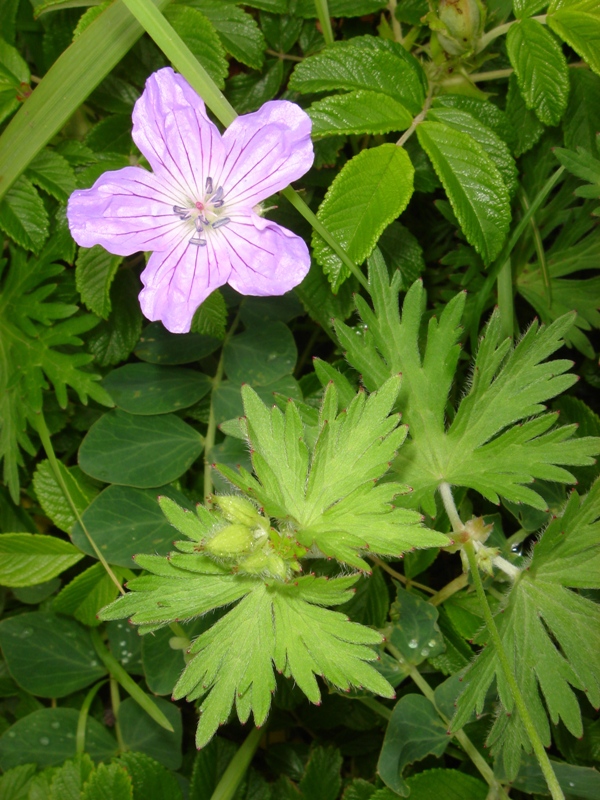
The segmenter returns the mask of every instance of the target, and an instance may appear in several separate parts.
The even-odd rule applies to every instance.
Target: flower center
[[[201,246],[207,246],[206,235],[209,229],[216,229],[229,223],[231,218],[221,215],[224,204],[224,191],[222,186],[214,190],[213,178],[207,177],[205,185],[205,192],[202,200],[192,201],[188,207],[173,206],[173,211],[182,221],[190,221],[193,226],[193,234],[189,241],[192,245]]]

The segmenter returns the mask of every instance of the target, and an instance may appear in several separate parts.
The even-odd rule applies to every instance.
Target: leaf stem
[[[388,4],[387,7],[390,14],[391,27],[393,32],[395,41],[399,43],[403,44],[403,40],[401,24],[397,18],[395,14],[396,9],[397,5],[397,0],[388,0]]]
[[[402,147],[412,135],[420,123],[423,122],[431,105],[433,97],[433,84],[430,89],[422,109],[417,116],[415,116],[411,125],[402,135],[396,143],[397,146]]]
[[[167,718],[154,702],[135,682],[109,651],[103,641],[97,628],[91,628],[90,633],[93,645],[97,654],[110,674],[128,693],[149,716],[163,728],[172,733],[174,729]]]
[[[111,675],[110,680],[110,688],[111,704],[115,722],[115,732],[119,749],[120,752],[124,752],[127,748],[122,736],[119,720],[120,697],[118,681]]]
[[[497,282],[497,292],[502,332],[504,336],[512,339],[514,335],[514,326],[515,322],[514,313],[513,282],[511,257],[508,257],[498,275]]]
[[[512,669],[487,599],[477,564],[475,549],[472,542],[466,542],[464,546],[475,588],[483,614],[486,626],[489,632],[502,672],[511,692],[517,709],[545,778],[553,800],[564,800],[564,795],[556,777],[542,741],[534,724]]]
[[[440,495],[441,495],[444,506],[453,530],[456,533],[461,533],[464,529],[464,525],[460,517],[454,501],[450,485],[446,482],[442,482],[439,486]]]
[[[88,692],[85,697],[80,709],[78,719],[75,738],[76,748],[76,754],[80,755],[85,752],[85,745],[87,721],[91,705],[99,689],[106,684],[107,680],[102,680],[95,684]]]
[[[475,47],[475,53],[478,53],[485,49],[490,43],[500,36],[504,35],[513,25],[521,22],[521,20],[519,19],[514,20],[496,27],[481,36]],[[546,25],[546,15],[539,15],[530,18]]]
[[[532,230],[534,244],[537,255],[543,282],[546,292],[547,300],[550,308],[552,304],[552,288],[546,258],[545,252],[541,235],[535,219],[535,215],[531,215],[530,222]],[[522,189],[520,195],[521,204],[525,213],[528,211],[530,204],[526,192]]]
[[[381,702],[372,697],[359,697],[358,700],[364,705],[380,716],[389,721],[392,716],[392,710],[383,705]]]
[[[257,749],[261,739],[264,734],[264,729],[254,728],[245,740],[232,758],[211,797],[211,800],[231,800],[234,796],[246,772]]]
[[[468,585],[468,576],[466,573],[462,572],[459,576],[447,584],[429,599],[428,600],[429,603],[435,606],[440,605],[456,593],[464,588]]]
[[[209,499],[213,489],[213,485],[211,469],[211,455],[215,440],[216,432],[216,420],[214,412],[214,393],[219,387],[222,381],[224,368],[224,353],[225,347],[235,332],[239,323],[240,317],[240,311],[238,311],[224,339],[216,372],[212,380],[211,401],[208,425],[204,445],[204,497],[206,503],[211,503]]]
[[[314,0],[317,14],[325,42],[327,46],[333,44],[334,40],[333,33],[327,0]]]
[[[113,582],[116,586],[121,594],[125,594],[124,589],[92,537],[87,528],[65,482],[55,453],[52,444],[50,434],[45,421],[42,411],[36,413],[31,419],[32,423],[36,429],[56,480],[76,519],[82,529],[92,548],[96,556]]]
[[[393,577],[403,583],[417,588],[430,594],[435,594],[435,591],[426,585],[413,581],[390,567],[387,563],[375,556],[369,555],[370,560]]]

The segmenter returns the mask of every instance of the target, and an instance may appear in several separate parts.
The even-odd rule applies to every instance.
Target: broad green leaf
[[[561,762],[551,759],[552,768],[565,795],[580,800],[596,800],[600,792],[600,776],[597,769]],[[519,772],[512,785],[524,792],[542,795],[550,795],[546,781],[535,757],[531,754],[524,757],[520,767]]]
[[[451,128],[469,135],[481,146],[498,169],[511,196],[515,194],[518,185],[517,178],[517,168],[508,146],[492,129],[483,124],[469,113],[459,109],[438,107],[428,112],[428,119],[442,123]]]
[[[396,600],[393,604],[390,612],[393,623],[387,630],[386,640],[399,652],[398,659],[402,665],[419,666],[426,658],[438,656],[444,650],[444,641],[437,623],[438,613],[436,608],[419,597],[398,587]]]
[[[0,227],[9,237],[26,250],[30,250],[36,253],[40,251],[47,238],[49,229],[49,222],[47,213],[39,194],[30,180],[22,176],[6,194],[0,202]]]
[[[260,15],[260,24],[267,43],[272,49],[279,53],[288,53],[297,41],[304,24],[302,19],[295,15],[286,14],[282,15],[263,12]]]
[[[600,11],[596,0],[575,0],[575,2],[563,3],[556,2],[552,3],[547,19],[548,25],[582,57],[596,73],[600,75],[600,53],[598,47],[598,40],[600,36]]]
[[[56,151],[47,148],[39,153],[33,160],[27,169],[26,175],[34,185],[46,192],[59,201],[66,202],[71,193],[76,187],[76,181],[74,172],[68,161]]]
[[[580,146],[593,153],[596,145],[596,134],[600,129],[600,77],[588,70],[582,69],[571,69],[569,73],[571,86],[568,106],[563,121],[563,126],[565,137],[565,146],[573,150]]]
[[[137,566],[131,558],[138,553],[149,552],[165,555],[172,547],[173,531],[160,510],[157,500],[158,495],[174,495],[180,503],[185,502],[182,496],[164,488],[157,490],[144,490],[121,486],[109,486],[92,503],[83,515],[83,522],[88,532],[110,564],[131,568]],[[72,532],[73,541],[79,549],[91,556],[97,557],[80,525],[76,524]]]
[[[142,752],[154,759],[170,770],[177,770],[181,767],[182,723],[180,710],[176,705],[161,698],[153,698],[153,701],[165,715],[173,727],[173,732],[167,731],[155,721],[149,717],[133,698],[126,698],[120,705],[118,718],[124,742],[129,750]]]
[[[386,623],[390,606],[390,597],[388,587],[383,576],[383,572],[378,568],[374,568],[371,576],[362,576],[356,584],[356,589],[354,597],[338,609],[347,614],[354,621],[377,628],[383,628]],[[430,551],[417,551],[421,553]]]
[[[117,113],[105,117],[94,125],[85,138],[85,145],[96,153],[117,153],[126,155],[130,154],[134,145],[131,137],[132,127],[131,114],[121,114]]]
[[[243,404],[241,392],[242,382],[223,381],[212,395],[213,410],[217,424],[242,416],[243,412]],[[290,375],[285,375],[284,377],[267,385],[254,387],[257,393],[267,405],[272,406],[275,402],[275,395],[279,394],[295,400],[302,400],[302,394],[298,382]]]
[[[486,800],[489,788],[486,784],[474,777],[458,770],[450,769],[430,769],[410,777],[406,781],[410,791],[410,800],[437,800],[442,797],[446,800]]]
[[[496,619],[505,650],[508,654],[537,731],[545,745],[550,745],[550,728],[548,715],[555,725],[560,718],[573,735],[579,737],[583,732],[578,701],[572,688],[583,690],[594,707],[600,702],[600,671],[597,661],[588,656],[600,647],[600,611],[597,604],[569,588],[595,588],[600,586],[600,549],[598,533],[600,529],[600,481],[596,483],[583,500],[573,491],[562,516],[554,518],[534,548],[528,566],[507,596]],[[464,675],[465,692],[460,696],[452,727],[456,731],[466,722],[473,708],[480,714],[487,690],[496,675],[502,708],[487,739],[500,758],[509,781],[516,776],[521,758],[521,748],[530,751],[528,738],[505,682],[493,647],[486,647]]]
[[[384,231],[377,245],[391,271],[399,271],[402,276],[402,289],[406,291],[414,281],[418,279],[425,270],[425,262],[422,248],[415,236],[405,227],[397,222],[392,222]]]
[[[112,371],[103,379],[103,385],[114,401],[117,407],[131,414],[143,416],[168,413],[189,407],[204,397],[211,390],[211,381],[207,376],[194,370],[175,367],[168,367],[145,363],[126,364]]]
[[[273,99],[278,93],[284,77],[283,59],[267,59],[261,73],[239,73],[228,80],[226,97],[241,115],[255,111],[268,101]]]
[[[333,181],[319,209],[317,216],[348,254],[352,260],[359,264],[370,254],[384,229],[403,212],[412,196],[414,169],[405,150],[392,144],[386,144],[364,150],[348,162]],[[313,233],[313,245],[315,257],[327,274],[334,290],[338,289],[350,274],[348,269],[318,234]]]
[[[99,764],[86,783],[81,794],[81,800],[133,800],[133,791],[131,779],[126,770],[116,763],[109,764]]]
[[[125,752],[120,754],[118,763],[126,769],[133,781],[133,800],[182,800],[182,791],[175,775],[156,760],[141,752]]]
[[[559,44],[550,32],[536,20],[525,19],[509,28],[506,44],[509,57],[516,74],[519,86],[527,107],[534,110],[541,122],[547,125],[558,125],[567,107],[569,88],[569,75],[565,57]]]
[[[52,607],[55,612],[72,616],[80,622],[89,627],[94,627],[100,624],[97,615],[100,609],[116,598],[118,591],[111,577],[107,573],[103,565],[98,563],[90,567],[78,575],[64,587],[54,599]],[[119,580],[133,575],[122,569],[112,568]]]
[[[500,251],[509,228],[511,215],[509,194],[499,171],[482,146],[470,135],[439,122],[424,121],[417,129],[419,142],[428,155],[445,189],[455,214],[468,241],[480,254],[486,263],[491,263]]]
[[[223,360],[225,372],[230,380],[237,384],[248,383],[254,386],[266,386],[292,373],[297,359],[297,350],[292,333],[284,323],[275,321],[256,328],[250,327],[247,331],[229,339],[223,350]]]
[[[411,56],[397,43],[365,36],[355,38],[350,41],[334,43],[317,55],[307,58],[295,68],[290,79],[290,89],[304,93],[322,92],[336,90],[368,90],[390,96],[408,109],[411,113],[416,114],[421,110],[425,99],[425,93],[421,68],[417,60]]]
[[[182,39],[215,83],[220,89],[224,88],[228,67],[224,49],[213,25],[207,17],[194,7],[179,5],[169,5],[164,13],[165,17]]]
[[[512,74],[509,80],[509,87],[507,97],[506,113],[511,122],[516,135],[516,141],[514,145],[514,155],[518,157],[532,148],[539,140],[545,130],[544,126],[533,111],[528,109],[518,86],[516,76]]]
[[[66,760],[75,757],[76,743],[75,737],[79,718],[79,710],[72,708],[44,708],[27,715],[16,722],[0,737],[0,766],[4,771],[21,764],[36,763],[40,768],[62,764]],[[117,742],[105,727],[92,717],[88,715],[85,730],[86,751],[96,761],[106,761],[116,754]]]
[[[5,28],[8,22],[6,17],[7,9],[2,9],[3,33],[4,38],[0,38],[0,124],[18,108],[21,101],[29,91],[30,72],[26,62],[15,47],[8,43]]]
[[[110,292],[111,285],[118,269],[123,261],[123,257],[111,255],[102,247],[98,245],[91,248],[80,248],[76,264],[76,285],[83,301],[89,310],[106,320],[111,312]]]
[[[145,678],[151,692],[156,695],[171,695],[174,687],[185,665],[183,650],[170,648],[169,642],[173,637],[173,631],[169,628],[164,628],[156,631],[152,636],[145,636],[142,640],[142,656]]]
[[[87,403],[88,396],[105,405],[112,406],[110,398],[97,382],[100,376],[80,368],[89,364],[93,357],[81,351],[82,340],[79,335],[96,325],[97,319],[89,315],[73,316],[78,308],[55,298],[47,302],[57,288],[56,278],[63,275],[64,269],[61,265],[31,258],[27,260],[23,251],[13,250],[11,254],[11,266],[4,278],[0,292],[0,455],[4,459],[4,479],[16,501],[19,496],[19,479],[18,466],[21,462],[20,448],[30,453],[35,452],[27,432],[27,424],[43,407],[43,391],[52,383],[59,405],[64,409],[68,403],[67,386],[74,388],[82,403]]]
[[[54,474],[49,461],[40,461],[33,476],[33,483],[36,496],[45,513],[55,525],[66,533],[70,533],[76,519],[74,512]],[[82,514],[99,491],[81,471],[78,467],[67,468],[61,462],[57,462],[62,478],[79,513]]]
[[[0,644],[11,675],[22,688],[39,697],[63,697],[87,686],[106,675],[106,670],[99,664],[88,631],[75,621],[40,612],[32,612],[4,619],[0,626]]]
[[[401,278],[397,274],[391,281],[379,253],[370,260],[370,285],[375,311],[357,296],[356,304],[366,329],[361,337],[342,323],[335,324],[338,338],[352,366],[359,371],[368,390],[379,386],[389,375],[403,374],[399,405],[412,436],[395,460],[396,475],[414,489],[409,502],[422,503],[429,513],[436,516],[434,492],[441,481],[474,489],[493,502],[500,496],[545,510],[548,504],[536,491],[524,485],[536,478],[568,483],[575,479],[562,465],[589,465],[600,443],[592,438],[575,440],[572,426],[554,427],[556,416],[544,413],[544,402],[575,383],[575,375],[565,374],[572,364],[566,360],[545,361],[562,343],[564,334],[572,325],[573,315],[567,315],[546,328],[534,323],[511,352],[511,341],[502,338],[499,315],[494,312],[483,337],[474,363],[473,379],[450,424],[446,428],[447,400],[455,379],[455,372],[460,352],[458,343],[465,296],[461,293],[448,303],[439,317],[430,320],[426,347],[420,348],[420,326],[425,300],[422,285],[416,282],[406,295],[401,317],[398,308],[398,292]]]
[[[333,95],[312,104],[307,111],[313,122],[312,133],[313,137],[328,136],[342,134],[348,135],[364,133],[379,134],[403,130],[410,126],[413,116],[403,105],[394,99],[379,92],[364,90],[360,90],[340,95]]]
[[[238,61],[253,69],[261,69],[264,59],[265,42],[262,32],[253,17],[242,9],[228,3],[224,3],[219,0],[192,0],[186,4],[198,9],[212,23],[226,51]]]
[[[330,284],[319,265],[313,261],[309,272],[300,285],[296,287],[294,291],[311,318],[316,321],[326,330],[330,329],[335,318],[344,320],[352,313],[353,307],[352,293],[353,281],[346,281],[334,295]]]
[[[130,414],[124,411],[116,410],[102,416],[90,429],[80,445],[78,458],[81,469],[92,477],[106,482],[141,488],[151,488],[169,483],[184,473],[199,456],[203,447],[203,437],[190,426],[174,415],[144,416]]]
[[[70,543],[52,536],[23,533],[8,533],[0,536],[0,585],[15,587],[33,586],[52,579],[81,560],[83,554]]]
[[[199,360],[211,354],[222,345],[218,338],[200,335],[196,333],[182,334],[170,334],[160,322],[153,322],[144,329],[133,353],[140,359],[153,364],[174,365],[188,364]]]
[[[124,269],[117,272],[112,283],[110,291],[110,302],[111,312],[108,320],[102,321],[94,330],[88,339],[88,347],[93,356],[96,363],[101,367],[111,366],[127,359],[133,350],[140,337],[142,330],[142,316],[137,298],[139,290],[139,279],[128,269]]]
[[[304,797],[314,800],[337,800],[342,782],[340,773],[343,761],[340,751],[336,748],[315,747],[306,765],[305,772],[298,786]]]
[[[408,797],[411,792],[410,788],[402,774],[404,770],[409,764],[422,759],[431,754],[441,756],[450,742],[447,731],[432,703],[421,695],[409,694],[403,696],[395,706],[387,728],[377,767],[377,772],[387,786],[402,797]]]
[[[328,0],[328,6],[329,12],[332,17],[355,17],[368,15],[376,12],[385,7],[385,0]],[[313,18],[317,16],[313,0],[298,0],[295,4],[294,13],[298,16],[309,18]],[[264,2],[264,0],[254,0],[260,2]]]
[[[453,108],[468,113],[488,128],[492,129],[498,137],[512,147],[515,140],[515,132],[508,118],[507,114],[491,101],[455,94],[444,94],[435,98],[432,104],[432,108]]]
[[[196,312],[192,321],[191,332],[212,337],[222,340],[225,336],[227,323],[227,309],[224,297],[218,289],[211,293],[207,299],[200,305]]]

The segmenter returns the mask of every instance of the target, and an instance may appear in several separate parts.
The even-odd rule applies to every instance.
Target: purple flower
[[[151,75],[133,111],[133,138],[154,172],[136,166],[102,174],[91,189],[75,191],[70,197],[67,214],[72,235],[78,244],[87,248],[99,244],[113,254],[127,256],[139,251],[154,251],[141,277],[145,287],[140,294],[141,309],[150,320],[160,320],[172,333],[188,332],[195,310],[214,289],[228,283],[240,293],[260,296],[284,294],[302,281],[311,266],[306,243],[290,231],[256,214],[255,206],[305,173],[313,163],[310,117],[296,105],[286,101],[268,101],[258,111],[236,118],[222,136],[207,116],[204,103],[184,79],[168,67]]]

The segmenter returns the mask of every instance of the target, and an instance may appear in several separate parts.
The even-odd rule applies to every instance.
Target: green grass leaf
[[[526,19],[510,27],[507,37],[506,44],[509,57],[516,74],[519,86],[527,107],[534,110],[541,122],[547,125],[557,125],[566,110],[569,92],[569,77],[566,59],[559,44],[550,32],[536,20]]]
[[[511,217],[509,192],[498,169],[481,144],[467,133],[440,122],[425,121],[416,129],[419,142],[430,158],[435,170],[443,185],[461,227],[469,243],[473,245],[487,264],[491,263],[501,250],[509,228]]]
[[[405,150],[392,144],[385,144],[371,149],[364,150],[347,163],[331,184],[318,212],[318,217],[354,261],[360,264],[372,251],[383,230],[403,212],[412,196],[414,169]],[[318,234],[313,233],[313,245],[315,257],[329,277],[333,290],[337,290],[351,274],[340,259]]]

